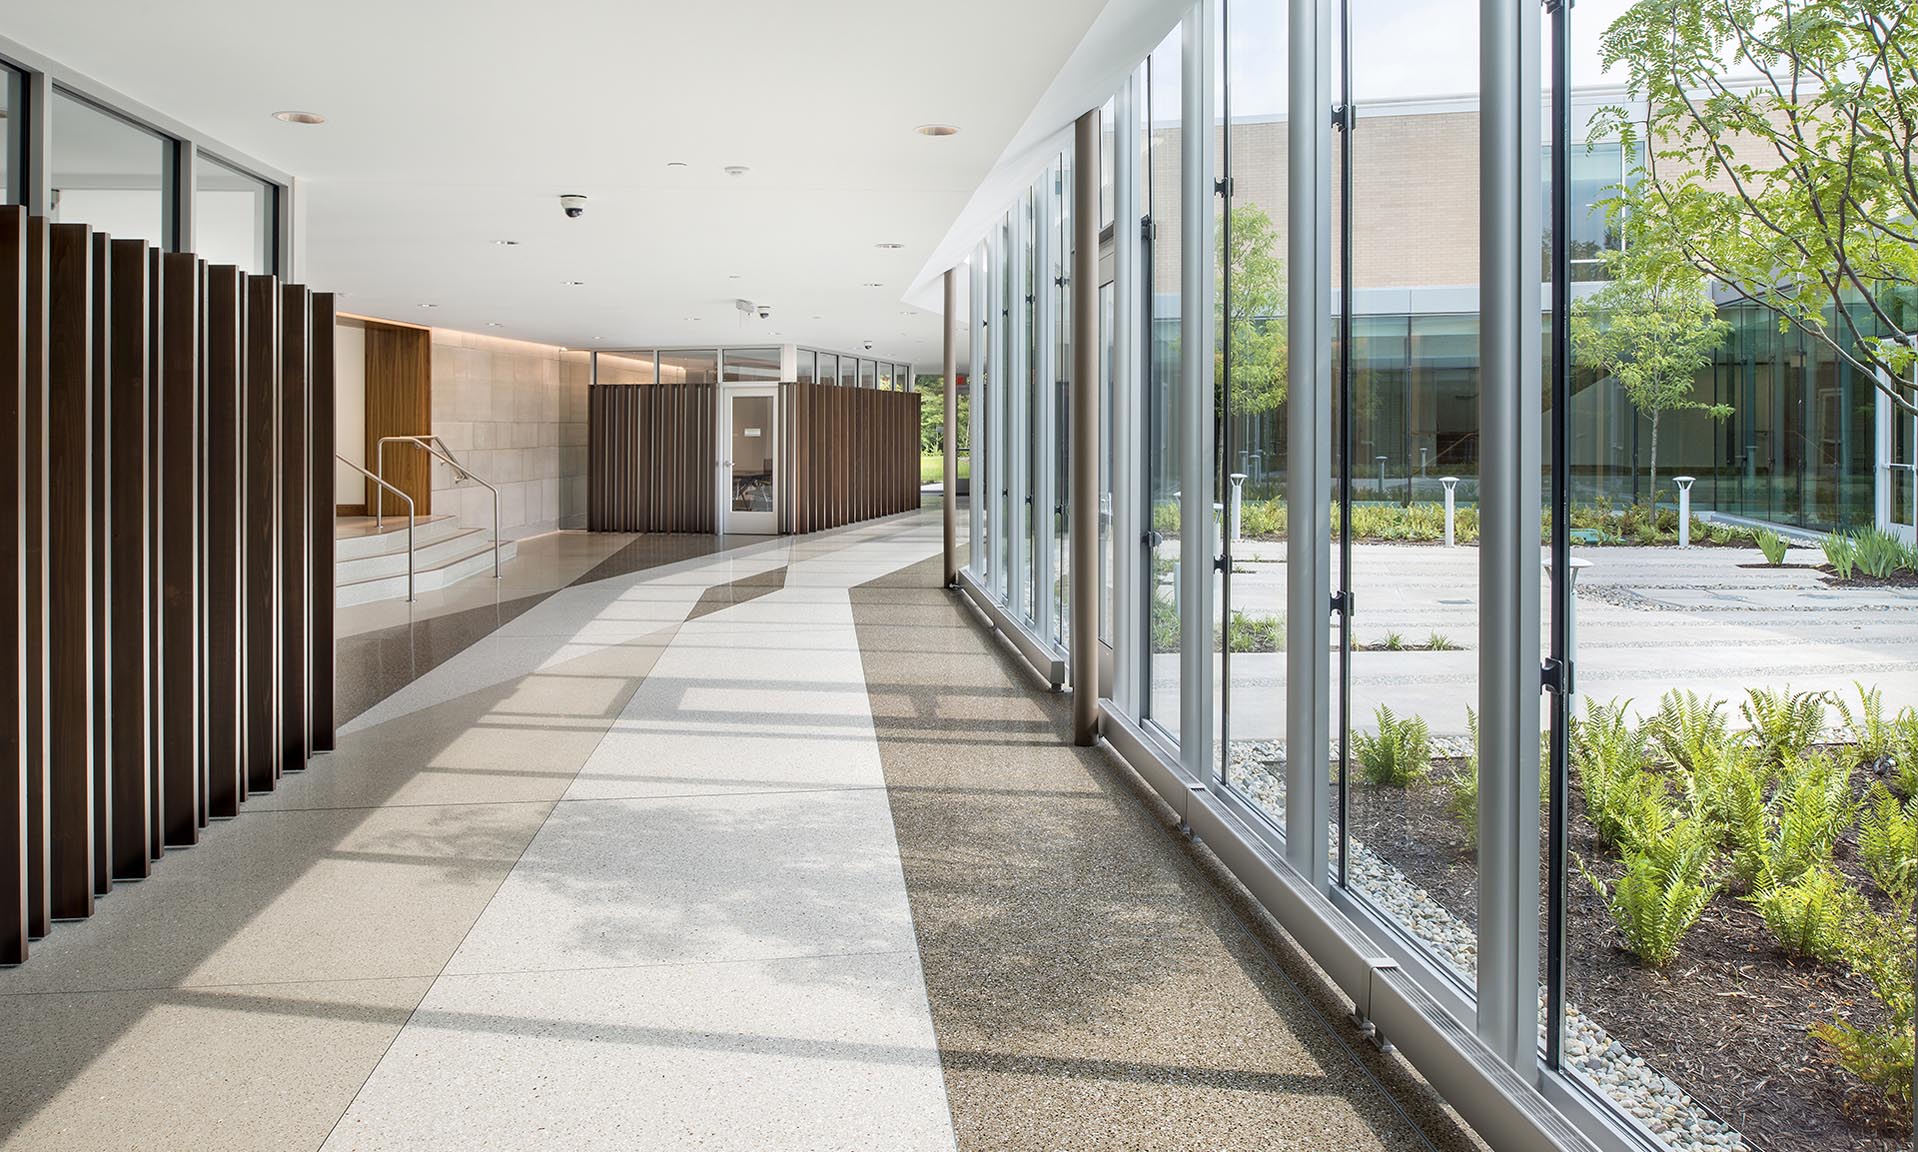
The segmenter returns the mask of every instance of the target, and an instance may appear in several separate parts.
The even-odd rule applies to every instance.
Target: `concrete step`
[[[428,535],[421,531],[414,553],[416,567],[421,570],[438,566],[465,555],[481,544],[491,540],[491,534],[477,529],[456,529],[452,531],[441,531]],[[346,584],[384,576],[404,575],[407,565],[407,554],[402,530],[400,547],[361,557],[336,560],[336,584]],[[505,551],[502,547],[502,562],[505,558]]]
[[[335,556],[337,561],[355,560],[373,556],[404,552],[407,545],[407,523],[404,514],[385,518],[384,523],[376,528],[370,517],[355,517],[336,520]],[[415,543],[420,548],[464,531],[455,517],[443,515],[418,518],[415,527]]]
[[[452,542],[460,546],[436,557],[432,564],[418,563],[415,573],[415,589],[418,594],[445,588],[469,578],[490,578],[493,570],[493,549],[489,534],[468,530]],[[339,608],[385,600],[404,600],[408,592],[404,556],[401,552],[397,569],[392,573],[349,579],[343,574],[336,577],[335,603]],[[517,555],[517,541],[502,540],[499,547],[499,558],[502,565]]]

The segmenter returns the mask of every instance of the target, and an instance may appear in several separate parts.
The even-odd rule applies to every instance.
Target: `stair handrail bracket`
[[[415,601],[415,539],[416,519],[414,502],[411,496],[364,467],[336,453],[336,460],[379,485],[381,489],[392,493],[405,503],[407,510],[407,602]],[[379,525],[378,510],[383,501],[375,501],[377,527]]]
[[[385,446],[389,443],[400,442],[412,444],[449,466],[453,470],[456,480],[463,479],[471,480],[483,486],[491,493],[493,506],[493,578],[500,579],[500,492],[494,485],[466,468],[454,457],[438,435],[397,435],[381,437],[376,443],[376,465],[379,474],[374,477],[383,487],[392,488],[383,479]],[[375,514],[376,526],[380,523],[379,514],[381,510],[376,503]]]

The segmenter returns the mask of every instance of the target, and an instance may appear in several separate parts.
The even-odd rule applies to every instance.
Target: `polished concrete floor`
[[[339,747],[136,884],[116,888],[91,921],[60,926],[22,967],[0,974],[0,1122],[5,1148],[48,1149],[1465,1148],[1472,1141],[1397,1060],[1361,1049],[1314,970],[1107,760],[1061,744],[1060,699],[1037,691],[938,580],[936,510],[809,537],[696,543],[644,537],[571,544],[565,561],[451,630],[425,660],[377,679],[341,730]],[[362,629],[428,628],[485,603]],[[379,650],[341,648],[342,680]]]

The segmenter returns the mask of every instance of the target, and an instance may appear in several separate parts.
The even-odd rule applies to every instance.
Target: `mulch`
[[[1573,859],[1567,902],[1567,995],[1632,1052],[1742,1132],[1754,1148],[1771,1152],[1910,1152],[1910,1133],[1886,1114],[1877,1091],[1838,1067],[1827,1049],[1807,1033],[1811,1025],[1844,1014],[1860,1027],[1881,1023],[1884,1015],[1867,982],[1844,969],[1791,959],[1776,945],[1757,910],[1727,891],[1718,895],[1686,938],[1677,959],[1664,972],[1648,968],[1621,948],[1605,902],[1582,873],[1579,863],[1610,883],[1620,869],[1581,813],[1573,821],[1568,847]],[[1460,822],[1446,811],[1446,789],[1429,778],[1402,789],[1354,784],[1349,813],[1351,832],[1468,924],[1476,920],[1476,863]],[[1855,843],[1849,839],[1838,849],[1838,864],[1871,899],[1874,911],[1889,917],[1891,908],[1858,867]],[[1440,762],[1434,775],[1452,770]]]

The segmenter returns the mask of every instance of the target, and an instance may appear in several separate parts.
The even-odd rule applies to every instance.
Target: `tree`
[[[923,455],[943,451],[945,400],[943,376],[920,375],[915,378],[915,388],[921,396],[921,449]],[[962,390],[958,398],[957,430],[962,447],[966,441],[969,418],[970,395]]]
[[[1644,115],[1610,108],[1593,127],[1647,147],[1633,197],[1645,230],[1657,233],[1696,269],[1775,314],[1781,325],[1826,345],[1907,411],[1918,413],[1918,388],[1911,380],[1918,320],[1918,195],[1918,16],[1908,0],[1639,0],[1603,34],[1601,58],[1607,67],[1624,64],[1632,97],[1644,101]]]
[[[1729,406],[1708,406],[1694,398],[1696,374],[1711,363],[1712,354],[1730,332],[1730,325],[1718,317],[1703,275],[1679,253],[1637,229],[1634,216],[1627,229],[1627,248],[1604,255],[1608,282],[1599,292],[1574,304],[1570,332],[1578,362],[1616,378],[1635,407],[1650,420],[1649,472],[1651,504],[1657,500],[1657,457],[1661,414],[1668,411],[1703,409],[1719,420],[1731,414]]]
[[[1220,307],[1228,294],[1214,288],[1215,329],[1230,341],[1230,378],[1225,374],[1225,346],[1216,349],[1214,379],[1223,383],[1236,413],[1250,414],[1276,410],[1286,397],[1288,371],[1285,323],[1285,278],[1276,229],[1266,211],[1254,203],[1230,209],[1230,227],[1218,229],[1216,266],[1222,271],[1229,269],[1229,309]],[[1225,253],[1229,232],[1230,253]]]

